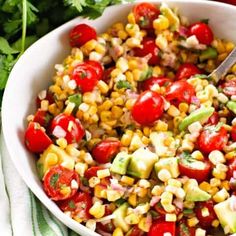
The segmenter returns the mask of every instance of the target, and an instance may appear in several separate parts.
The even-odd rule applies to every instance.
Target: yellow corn
[[[220,186],[221,188],[225,188],[228,192],[230,189],[229,181],[227,180],[223,180],[225,181],[222,181]]]
[[[191,155],[194,159],[201,161],[204,160],[204,157],[202,153],[201,152],[197,150],[198,151],[194,151]]]
[[[125,217],[125,221],[129,224],[131,225],[138,224],[140,219],[140,216],[138,214],[133,213],[129,214],[129,215]]]
[[[75,170],[80,176],[84,176],[85,171],[88,169],[88,164],[84,163],[82,163],[78,162],[78,164],[77,162],[75,166]]]
[[[225,159],[228,160],[229,160],[235,157],[236,155],[236,151],[230,151],[232,152],[228,152],[225,156]]]
[[[94,176],[95,177],[91,177],[89,180],[89,187],[93,188],[98,184],[100,183],[100,179],[99,178]]]
[[[113,236],[124,236],[124,234],[121,228],[119,227],[117,227],[114,231],[112,235]]]
[[[216,168],[214,168],[212,172],[212,175],[216,178],[221,180],[225,180],[226,178],[226,172],[219,170]]]
[[[140,188],[137,194],[138,196],[142,198],[146,196],[148,192],[149,191],[145,188]]]
[[[129,23],[131,24],[135,24],[136,23],[134,14],[131,12],[130,12],[127,17]]]
[[[165,221],[170,222],[176,222],[177,218],[176,214],[166,214],[165,217]]]
[[[109,169],[101,169],[103,170],[98,170],[97,173],[98,178],[100,179],[110,176],[110,172]]]
[[[161,169],[158,173],[158,177],[161,181],[166,182],[171,178],[171,173],[166,169]]]
[[[138,228],[145,232],[149,232],[150,228],[151,225],[149,224],[147,224],[147,217],[143,217],[143,219],[142,217],[138,224]]]
[[[163,74],[163,71],[160,66],[156,66],[154,67],[153,68],[153,76],[159,76]]]
[[[233,72],[231,73],[236,73],[236,65],[235,63],[231,70]]]
[[[64,138],[60,138],[56,140],[56,142],[58,145],[59,146],[61,147],[59,148],[65,149],[67,145],[67,140]]]
[[[57,155],[54,153],[48,153],[45,159],[45,163],[49,166],[56,165],[57,164],[59,160]]]
[[[199,222],[199,220],[195,217],[193,217],[187,220],[187,222],[189,227],[193,227],[197,225]]]
[[[121,194],[118,192],[114,190],[107,190],[107,197],[108,201],[113,202],[119,199],[120,197],[121,199]]]
[[[126,40],[126,45],[130,48],[140,47],[141,45],[141,40],[138,39],[133,37],[131,37]]]
[[[215,228],[217,228],[218,227],[220,223],[219,220],[213,220],[212,224],[211,225]]]
[[[165,122],[161,120],[158,120],[154,128],[156,131],[167,131],[168,129],[168,124]]]
[[[94,196],[98,198],[107,198],[107,192],[102,185],[96,185],[94,188]]]
[[[97,84],[98,87],[102,94],[107,94],[108,90],[109,92],[109,87],[108,86],[103,80],[99,80]]]
[[[128,185],[132,186],[134,183],[135,179],[128,176],[122,175],[124,176],[122,176],[120,181],[125,184]]]
[[[97,43],[97,45],[95,47],[95,51],[100,54],[104,55],[106,52],[106,47],[103,45],[99,43]]]
[[[75,103],[73,103],[69,102],[66,107],[64,111],[64,114],[69,115],[71,114],[75,107]]]
[[[158,31],[160,31],[168,29],[170,24],[168,18],[164,17],[166,16],[160,15],[159,16],[159,17],[153,21],[153,28]]]
[[[71,188],[69,187],[63,187],[60,189],[60,193],[65,196],[68,196],[71,192]]]
[[[169,179],[168,181],[168,185],[175,187],[176,187],[180,188],[182,185],[182,184],[179,180],[175,179]]]
[[[188,209],[193,209],[195,207],[195,203],[193,202],[188,201],[184,201],[184,207]]]
[[[126,31],[131,37],[135,37],[136,33],[139,32],[140,28],[139,28],[138,24],[132,24],[128,23],[125,28]]]
[[[216,178],[212,178],[211,180],[210,178],[210,185],[213,187],[219,187],[221,184],[221,180],[220,180]]]
[[[134,207],[137,206],[137,195],[135,193],[131,193],[128,199],[128,203],[132,206]]]
[[[222,188],[221,190],[216,193],[213,197],[213,200],[218,203],[221,202],[222,202],[228,198],[229,197],[229,193],[225,190],[227,189]]]
[[[49,101],[47,100],[42,100],[41,103],[41,110],[46,111],[48,110],[49,106]]]
[[[180,103],[178,109],[179,107],[179,111],[182,112],[187,113],[187,112],[189,108],[188,104],[186,103]]]
[[[93,206],[90,208],[89,213],[95,217],[96,218],[102,218],[104,216],[105,212],[105,205],[103,205],[99,202],[97,202],[99,201],[95,202]]]
[[[153,187],[152,192],[151,190],[152,195],[156,196],[160,196],[163,192],[163,188],[157,185]]]
[[[212,195],[212,196],[216,194],[219,190],[219,188],[217,187],[211,187],[211,188],[208,193]]]

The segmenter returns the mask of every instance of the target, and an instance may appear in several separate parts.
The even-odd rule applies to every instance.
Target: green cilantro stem
[[[21,50],[20,55],[24,53],[23,52],[25,51],[25,42],[27,27],[27,0],[22,0],[22,37]]]

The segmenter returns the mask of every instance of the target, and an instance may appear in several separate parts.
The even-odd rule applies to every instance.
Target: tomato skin
[[[46,127],[47,127],[52,117],[50,116],[48,112],[41,109],[38,109],[34,116],[33,122],[36,122],[40,124],[41,126]]]
[[[164,109],[164,101],[161,95],[160,95],[155,92],[147,90],[147,91],[142,92],[139,96],[132,109],[131,113],[134,120],[141,125],[146,125],[148,126],[153,124],[156,120],[160,118],[163,113]]]
[[[64,130],[64,133],[63,138],[65,138],[66,139],[68,144],[80,142],[84,135],[85,135],[85,131],[79,120],[75,118],[71,115],[66,115],[62,113],[53,118],[53,119],[50,126],[50,132],[53,136],[54,134],[55,128],[59,127],[60,129]],[[73,124],[72,128],[69,131],[68,129],[69,125],[70,125]],[[56,138],[60,138],[59,136]]]
[[[234,171],[236,174],[236,155],[235,157],[229,160],[228,163],[227,180],[228,179],[229,181],[233,176],[234,178]]]
[[[214,204],[212,200],[208,200],[210,201],[202,202],[198,202],[196,207],[195,210],[196,215],[199,221],[200,226],[204,228],[208,228],[211,227],[212,222],[216,219],[217,219],[216,215],[214,211]],[[203,208],[207,208],[209,212],[209,215],[207,216],[203,216],[202,214],[202,210]]]
[[[160,86],[164,86],[169,83],[170,83],[171,79],[170,78],[162,77],[164,76],[155,77],[153,76],[148,79],[142,82],[141,86],[143,91],[147,90],[151,90],[152,86],[156,84],[158,84]]]
[[[197,74],[201,74],[201,72],[198,68],[198,67],[193,64],[189,63],[185,63],[181,65],[180,66],[177,71],[176,74],[176,79],[178,80],[187,79]]]
[[[200,183],[208,179],[211,169],[211,164],[207,161],[203,161],[205,165],[205,168],[203,169],[192,168],[189,164],[189,166],[184,163],[182,158],[180,158],[178,164],[181,175],[186,176],[190,178],[196,179],[199,183]]]
[[[84,173],[85,178],[89,179],[93,177],[97,177],[97,171],[100,170],[105,169],[103,167],[99,166],[95,166],[91,167],[85,171],[85,175]]]
[[[48,172],[45,175],[43,181],[44,179],[43,186],[45,191],[50,198],[55,201],[68,199],[75,195],[78,189],[78,187],[76,188],[71,188],[71,184],[72,180],[75,180],[78,184],[79,187],[79,176],[74,170],[70,170],[66,168],[59,165],[50,168]],[[71,190],[69,194],[65,195],[61,193],[61,187],[62,185],[68,187],[70,187],[70,191]]]
[[[228,81],[222,84],[221,86],[223,89],[223,93],[228,96],[236,95],[236,80],[231,80],[229,81]]]
[[[141,229],[140,230],[136,224],[127,234],[127,236],[144,236],[145,235],[145,231],[144,233]]]
[[[210,27],[206,24],[202,22],[192,24],[189,28],[189,36],[195,35],[198,40],[201,44],[210,45],[212,42],[214,38],[213,32],[212,31]]]
[[[103,140],[99,143],[93,148],[91,153],[92,153],[93,158],[99,163],[106,163],[110,162],[113,157],[118,153],[121,145],[120,141],[116,140],[104,139],[106,140]]]
[[[144,57],[148,55],[150,55],[150,59],[148,60],[148,64],[150,65],[154,65],[158,64],[158,63],[160,59],[158,55],[159,51],[159,48],[156,46],[155,41],[154,39],[146,37],[146,39],[145,37],[141,43],[142,44],[142,48],[134,48],[134,55],[138,57]]]
[[[232,128],[231,133],[231,138],[235,143],[236,141],[236,126],[235,124]]]
[[[104,70],[104,71],[103,75],[102,80],[108,84],[109,84],[111,77],[111,73],[113,69],[114,71],[115,67],[111,67],[109,68]]]
[[[90,40],[95,39],[97,38],[97,34],[95,29],[92,27],[86,24],[79,24],[73,28],[70,32],[69,34],[70,42],[71,47],[79,47],[83,45]]]
[[[154,221],[148,233],[148,236],[164,236],[165,233],[170,233],[171,236],[175,236],[176,227],[175,222],[156,221],[155,223]]]
[[[218,124],[219,120],[219,114],[216,112],[214,112],[209,119],[208,118],[207,124],[214,125]]]
[[[195,91],[194,87],[184,80],[178,80],[180,81],[176,81],[171,84],[167,86],[165,96],[165,98],[169,101],[174,104],[178,104],[182,102],[185,102],[189,104],[191,103],[192,99],[195,95]]]
[[[77,85],[81,90],[82,93],[88,92],[92,91],[97,84],[99,77],[95,69],[95,68],[90,65],[85,63],[81,63],[75,67],[72,73],[72,79],[76,81]]]
[[[25,132],[25,144],[29,151],[36,153],[42,153],[51,143],[52,145],[52,140],[50,139],[46,133],[38,123],[34,122],[30,122]]]
[[[92,60],[89,60],[85,61],[86,64],[91,65],[94,70],[95,70],[97,74],[98,80],[102,79],[104,70],[100,62]]]
[[[140,28],[145,29],[152,29],[153,27],[153,21],[158,17],[160,13],[159,9],[154,5],[150,3],[144,2],[146,3],[140,3],[135,6],[132,11],[135,17],[135,20],[140,27]]]
[[[85,192],[80,192],[78,191],[74,196],[66,200],[58,202],[58,204],[59,208],[63,211],[70,211],[72,217],[76,216],[80,218],[84,221],[89,220],[91,217],[89,210],[92,206],[92,198],[90,194]]]
[[[189,227],[186,222],[185,220],[181,220],[178,225],[176,231],[176,236],[195,236],[196,229],[193,227]]]
[[[224,127],[220,127],[219,131],[212,130],[208,127],[206,127],[200,134],[199,138],[198,139],[198,147],[200,151],[207,154],[214,150],[218,150],[221,151],[228,141],[228,137],[227,132]]]

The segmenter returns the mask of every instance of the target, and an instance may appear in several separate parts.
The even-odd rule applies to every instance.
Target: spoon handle
[[[228,71],[236,62],[236,49],[235,47],[232,51],[224,61],[207,77],[211,77],[215,83],[219,83],[218,82]]]

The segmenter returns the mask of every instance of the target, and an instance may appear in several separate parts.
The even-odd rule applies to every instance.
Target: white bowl
[[[34,113],[35,109],[35,100],[36,94],[43,89],[47,88],[54,73],[54,65],[62,62],[63,58],[70,53],[68,34],[69,30],[78,23],[85,22],[95,27],[99,33],[104,31],[113,23],[117,21],[124,21],[128,13],[134,4],[128,4],[109,7],[99,19],[93,21],[77,18],[63,25],[45,36],[39,40],[26,51],[15,65],[10,75],[5,92],[2,107],[2,119],[4,138],[11,158],[16,168],[30,189],[51,212],[66,225],[83,236],[93,236],[98,235],[65,215],[57,206],[54,202],[49,199],[44,192],[40,181],[37,175],[35,165],[35,157],[25,149],[24,140],[24,132],[26,125],[26,118],[28,114]],[[179,8],[181,14],[187,17],[192,21],[209,18],[211,27],[213,28],[215,35],[221,38],[230,39],[236,43],[236,7],[211,1],[180,1],[169,1],[169,6],[174,6]],[[161,1],[152,1],[158,3]]]

